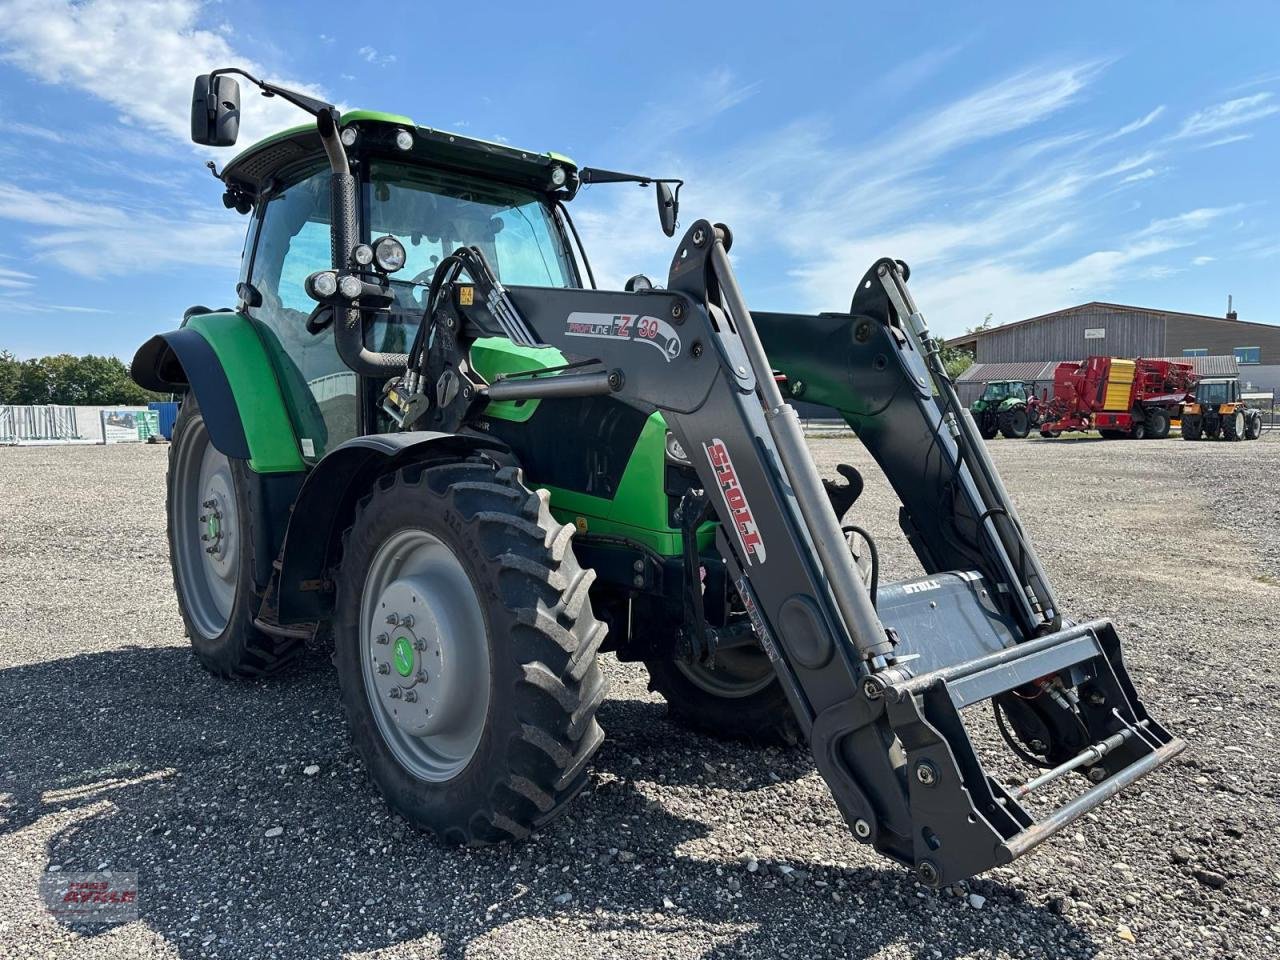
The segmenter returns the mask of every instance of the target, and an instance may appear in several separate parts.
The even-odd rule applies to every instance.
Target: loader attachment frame
[[[459,250],[457,267],[432,290],[424,320],[422,362],[388,391],[388,411],[412,428],[451,431],[466,427],[489,400],[601,394],[661,412],[693,465],[718,523],[717,548],[813,751],[816,762],[855,837],[913,869],[930,886],[952,882],[1013,859],[1181,750],[1184,745],[1146,715],[1128,677],[1114,630],[1107,622],[1074,625],[1064,619],[1055,595],[905,285],[906,266],[882,259],[862,278],[849,315],[763,315],[765,346],[728,265],[728,228],[701,220],[687,230],[672,261],[666,290],[617,292],[501,286],[477,251]],[[875,604],[859,576],[793,410],[774,380],[775,365],[808,388],[807,396],[843,410],[901,498],[903,524],[927,577],[883,591]],[[1035,788],[1080,770],[1090,785],[1078,798],[1038,821],[1019,802],[1028,790],[1003,785],[984,767],[964,726],[962,710],[992,699],[1017,738],[1049,768]],[[544,373],[486,383],[467,364],[470,343],[485,335],[553,346],[576,361]]]

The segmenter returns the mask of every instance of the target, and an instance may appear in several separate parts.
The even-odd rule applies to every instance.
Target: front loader
[[[849,311],[815,316],[750,312],[729,265],[729,228],[699,219],[679,239],[664,289],[637,275],[622,292],[596,289],[566,208],[582,182],[655,184],[664,232],[675,234],[677,182],[574,166],[567,158],[463,139],[384,114],[351,113],[250,77],[250,81],[314,114],[317,124],[268,139],[222,168],[226,203],[252,216],[236,310],[192,309],[182,329],[151,339],[133,360],[142,385],[188,390],[171,449],[169,519],[176,591],[199,660],[224,676],[261,675],[302,654],[307,637],[330,635],[352,738],[374,783],[399,814],[450,842],[483,843],[521,837],[559,811],[583,785],[603,735],[595,715],[606,689],[596,659],[604,651],[643,665],[677,717],[724,736],[804,740],[854,836],[937,887],[1013,860],[1178,753],[1185,745],[1146,713],[1129,678],[1112,624],[1068,619],[908,291],[906,264],[882,258],[858,281]],[[837,483],[820,478],[784,391],[840,410],[902,500],[900,523],[925,576],[881,585],[872,540],[847,520],[863,484],[851,466]],[[196,80],[192,137],[215,147],[235,142],[239,88],[224,69]],[[966,725],[987,701],[1008,747],[1042,772],[1015,786],[984,765]],[[1027,797],[1075,772],[1083,788],[1066,804],[1035,814]]]

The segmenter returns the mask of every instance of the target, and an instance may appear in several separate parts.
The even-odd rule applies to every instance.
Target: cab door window
[[[261,305],[249,311],[275,365],[284,398],[301,442],[303,457],[311,461],[358,432],[357,377],[338,357],[331,326],[317,336],[307,332],[306,321],[315,304],[305,292],[304,281],[310,273],[331,267],[329,212],[330,174],[325,170],[300,181],[273,195],[265,204],[250,279],[262,299]]]

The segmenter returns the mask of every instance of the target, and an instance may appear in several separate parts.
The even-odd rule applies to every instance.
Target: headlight
[[[371,246],[366,244],[359,244],[353,251],[353,259],[358,265],[367,266],[373,262],[374,256],[373,250]]]
[[[347,147],[353,146],[357,139],[357,129],[353,126],[345,128],[341,133],[340,138],[343,145]]]
[[[352,300],[358,298],[363,290],[363,284],[359,277],[352,275],[344,275],[339,282],[339,289],[343,297]]]
[[[407,151],[411,149],[414,143],[413,136],[406,130],[401,129],[396,132],[395,139],[396,146],[403,151]]]
[[[331,297],[337,292],[338,284],[336,275],[332,272],[320,272],[312,276],[311,281],[312,292],[315,297],[321,299]]]
[[[563,167],[556,165],[551,168],[550,175],[550,182],[553,188],[558,188],[563,187],[567,179],[567,174]]]
[[[402,268],[406,261],[406,252],[402,243],[393,236],[385,236],[380,238],[373,243],[373,258],[379,269],[387,273],[392,273]]]
[[[666,456],[668,461],[675,462],[687,466],[691,466],[691,462],[683,448],[672,432],[668,430],[666,433],[665,446]]]

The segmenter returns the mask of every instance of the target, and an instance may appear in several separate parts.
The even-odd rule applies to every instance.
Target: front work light
[[[563,167],[556,165],[551,168],[550,175],[550,183],[553,188],[558,188],[563,187],[567,179],[567,174]]]
[[[349,274],[342,277],[339,282],[339,289],[343,297],[350,300],[353,300],[359,297],[363,289],[363,284],[359,277]]]
[[[400,150],[405,151],[412,149],[414,141],[412,136],[407,130],[399,129],[395,136],[395,141],[396,145]]]
[[[387,273],[393,273],[404,267],[407,255],[403,244],[393,236],[388,235],[377,239],[372,245],[374,261],[379,269]]]
[[[311,294],[316,300],[331,297],[337,292],[338,284],[336,274],[330,271],[315,273],[310,278]]]

